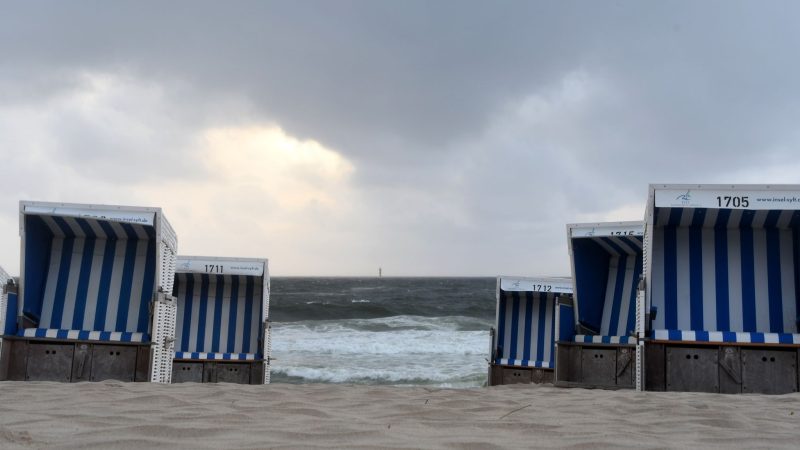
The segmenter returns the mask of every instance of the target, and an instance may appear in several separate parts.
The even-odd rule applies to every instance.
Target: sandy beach
[[[336,447],[357,448],[540,448],[646,447],[759,448],[796,447],[800,436],[800,394],[780,396],[730,395],[562,389],[545,386],[503,386],[490,388],[450,389],[411,387],[275,384],[268,386],[215,385],[207,384],[162,385],[109,382],[77,384],[4,382],[0,384],[0,448],[321,448]]]

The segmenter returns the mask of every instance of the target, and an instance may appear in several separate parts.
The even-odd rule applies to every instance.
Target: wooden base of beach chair
[[[516,384],[532,384],[553,383],[553,369],[532,368],[500,365],[492,364],[489,369],[489,386]]]
[[[5,338],[0,360],[0,380],[73,382],[113,380],[124,381],[148,381],[151,355],[150,345],[69,341]]]
[[[658,343],[651,343],[646,345],[645,374],[646,389],[654,391],[673,391],[696,392],[782,394],[798,391],[800,349],[790,346],[752,344],[748,345],[722,345],[709,343],[668,344]]]
[[[556,347],[556,371],[554,385],[562,387],[576,387],[612,389],[633,388],[635,384],[635,346],[629,345],[622,346],[616,345],[569,343],[559,342]]]
[[[195,361],[182,360],[173,362],[173,370],[172,379],[173,383],[193,382],[200,383],[213,383],[264,384],[264,363],[260,361],[243,362],[239,361],[226,362],[220,361]]]

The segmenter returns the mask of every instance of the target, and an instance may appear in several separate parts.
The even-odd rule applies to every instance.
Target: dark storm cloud
[[[134,125],[127,140],[118,139],[138,107],[109,128],[94,112],[83,117],[68,110],[53,120],[52,132],[63,139],[60,155],[63,161],[80,160],[104,174],[125,156],[169,146],[173,168],[191,154],[190,134],[207,126],[239,121],[275,122],[292,135],[316,140],[353,160],[357,184],[367,189],[369,216],[360,221],[372,224],[377,247],[400,255],[411,268],[422,254],[454,254],[471,248],[492,267],[515,267],[528,256],[505,261],[490,255],[522,245],[559,253],[564,222],[643,202],[647,182],[798,182],[798,177],[759,180],[758,174],[795,163],[800,136],[795,123],[800,114],[799,5],[795,2],[271,2],[22,2],[7,6],[0,18],[0,99],[7,104],[42,104],[76,90],[84,73],[116,74],[161,88],[158,104],[169,108]],[[425,244],[395,248],[390,243],[403,232]],[[236,115],[221,106],[229,101],[245,106]],[[174,176],[198,176],[201,170],[193,167]],[[96,149],[116,145],[123,149],[110,154]],[[125,99],[105,111],[125,110]],[[449,261],[466,264],[461,254]],[[160,123],[163,130],[146,136]]]

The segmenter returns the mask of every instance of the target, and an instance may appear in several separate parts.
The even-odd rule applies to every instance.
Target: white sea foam
[[[472,319],[461,317],[440,317],[396,316],[377,319],[353,319],[341,321],[319,321],[296,323],[275,324],[273,330],[273,355],[276,359],[273,366],[273,372],[299,381],[346,383],[430,384],[446,386],[480,386],[485,380],[487,355],[489,344],[488,328],[483,331],[472,330],[460,331],[464,322]]]

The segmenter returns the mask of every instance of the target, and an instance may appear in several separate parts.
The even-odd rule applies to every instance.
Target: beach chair
[[[170,382],[176,303],[171,296],[177,241],[175,233],[159,208],[32,202],[22,201],[20,206],[21,260],[17,302],[6,317],[2,353],[0,357],[0,379],[76,382],[106,380]]]
[[[14,279],[0,266],[0,355],[2,355],[2,347],[3,343],[2,336],[5,335],[7,317],[12,317],[12,321],[16,314],[16,287],[14,283]],[[8,310],[12,308],[12,312],[9,314]],[[4,371],[0,368],[0,372]]]
[[[648,314],[639,333],[644,337],[644,389],[659,391],[693,391],[731,393],[790,393],[798,390],[798,351],[800,344],[798,329],[798,296],[800,236],[800,185],[650,185],[646,216],[645,310]]]
[[[573,328],[572,293],[572,284],[570,279],[565,277],[497,277],[497,304],[495,328],[490,329],[492,341],[489,374],[489,386],[520,383],[553,383],[554,344],[559,332],[558,325],[565,317],[568,330]]]
[[[575,314],[571,333],[563,332],[556,344],[555,385],[565,387],[633,388],[635,384],[636,364],[635,352],[637,341],[636,334],[636,306],[637,288],[642,274],[643,222],[624,222],[572,224],[567,226],[574,290]]]
[[[271,332],[269,318],[269,301],[270,283],[267,259],[178,256],[174,293],[178,302],[178,315],[176,329],[176,350],[173,366],[173,382],[225,382],[245,384],[268,384],[270,379]]]

